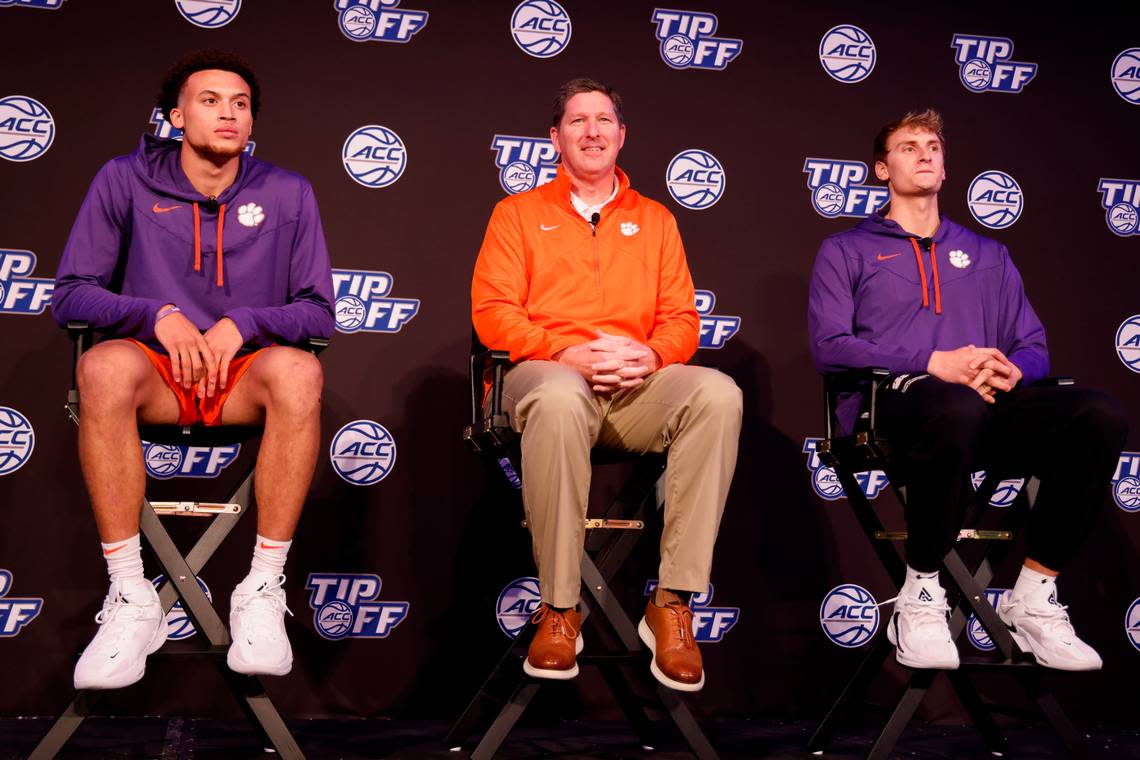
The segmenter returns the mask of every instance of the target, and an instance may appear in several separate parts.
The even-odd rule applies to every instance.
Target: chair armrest
[[[316,337],[310,337],[303,340],[299,347],[318,356],[329,346],[330,340],[326,338]]]
[[[870,386],[870,400],[869,419],[870,427],[874,428],[878,383],[890,375],[889,369],[876,367],[867,367],[858,369],[850,369],[823,375],[825,418],[825,439],[832,439],[836,425],[836,407],[840,393],[855,393],[864,391]]]

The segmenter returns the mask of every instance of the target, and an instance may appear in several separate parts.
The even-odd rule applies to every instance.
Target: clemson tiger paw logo
[[[622,234],[626,236],[632,236],[639,232],[640,227],[636,224],[631,222],[623,222],[620,227]]]
[[[960,250],[954,250],[949,253],[950,263],[957,268],[961,269],[969,266],[971,262],[970,257],[964,252]]]
[[[250,227],[255,227],[264,221],[265,215],[263,209],[255,203],[250,203],[239,206],[238,213],[238,221],[245,226]]]

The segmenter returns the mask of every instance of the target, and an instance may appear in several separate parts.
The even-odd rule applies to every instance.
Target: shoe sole
[[[292,660],[292,655],[282,663],[270,668],[259,668],[242,660],[235,652],[239,651],[232,644],[227,654],[227,665],[234,672],[246,675],[260,675],[283,676],[291,672]]]
[[[167,623],[164,615],[150,641],[143,656],[139,660],[139,665],[137,669],[116,679],[101,681],[91,680],[86,682],[73,678],[73,684],[77,690],[105,690],[123,688],[131,685],[141,680],[145,674],[146,657],[160,649],[167,640]]]
[[[1011,636],[1018,647],[1024,653],[1031,654],[1039,665],[1052,669],[1070,672],[1089,672],[1102,670],[1103,664],[1087,666],[1069,666],[1064,663],[1051,663],[1045,660],[1039,653],[1038,648],[1034,646],[1032,639],[1019,631],[1015,631],[1003,620]]]
[[[526,674],[532,677],[554,680],[569,680],[575,678],[579,673],[579,668],[576,661],[572,668],[564,670],[548,669],[538,668],[532,665],[528,659],[524,659],[523,665],[523,669]],[[582,635],[580,631],[576,639],[575,652],[576,656],[582,652],[584,648],[584,643]]]
[[[655,638],[644,617],[643,616],[638,625],[639,636],[649,649],[653,656],[650,666],[651,674],[662,684],[672,689],[687,692],[696,692],[703,688],[705,681],[705,676],[702,670],[700,681],[694,684],[680,682],[666,676],[659,668],[656,662]]]
[[[910,656],[899,649],[897,640],[894,635],[894,620],[892,615],[887,627],[887,637],[889,642],[896,647],[896,661],[906,667],[914,669],[958,670],[960,666],[960,661],[956,660],[952,661],[930,661],[924,662],[910,658]]]

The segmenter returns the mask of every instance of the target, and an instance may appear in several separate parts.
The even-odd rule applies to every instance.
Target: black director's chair
[[[140,532],[151,548],[166,579],[157,592],[165,614],[179,601],[195,628],[205,636],[206,646],[190,651],[178,651],[177,656],[203,656],[212,661],[266,748],[272,747],[282,758],[303,758],[303,754],[257,677],[234,673],[227,665],[226,656],[231,639],[227,627],[197,582],[195,578],[253,503],[254,467],[252,462],[240,483],[225,503],[211,503],[191,501],[155,502],[144,499],[140,515]],[[138,432],[143,440],[164,445],[209,447],[244,443],[261,437],[261,426],[230,426],[218,427],[163,425],[141,425]],[[50,758],[60,751],[86,718],[93,714],[106,693],[101,690],[80,690],[32,753],[31,758]],[[213,519],[189,552],[184,557],[160,521],[159,516],[204,517]],[[71,419],[78,425],[80,402],[75,371],[80,358],[91,344],[93,331],[86,322],[69,322],[67,328],[74,345],[73,373],[66,410]],[[306,348],[317,353],[329,344],[326,339],[310,339]],[[150,657],[164,655],[161,650]]]
[[[615,646],[604,654],[584,653],[577,656],[577,663],[597,667],[645,750],[661,746],[661,722],[652,720],[649,710],[666,713],[696,757],[707,760],[718,756],[678,693],[659,684],[648,671],[649,652],[639,638],[636,627],[609,586],[636,545],[647,523],[657,516],[656,485],[665,468],[665,457],[620,455],[595,449],[590,458],[595,465],[634,461],[634,471],[602,518],[587,519],[586,549],[581,564],[582,590],[580,605],[583,630],[589,619],[591,650],[609,640]],[[492,705],[499,711],[471,754],[473,760],[492,758],[540,689],[551,681],[529,677],[521,668],[536,627],[528,622],[506,651],[446,737],[447,746],[457,752]],[[517,436],[502,409],[503,375],[510,365],[508,352],[485,350],[477,346],[471,358],[471,424],[464,428],[464,438],[488,465],[504,474],[514,487],[518,502],[518,514],[522,514]],[[489,376],[492,382],[489,414],[483,412],[484,378]]]
[[[1040,485],[1035,478],[1029,478],[1014,504],[1005,510],[997,529],[966,528],[960,532],[958,542],[976,540],[990,542],[972,571],[953,547],[940,564],[951,600],[957,592],[949,624],[952,638],[957,642],[967,625],[967,614],[974,614],[995,645],[995,657],[962,656],[959,671],[911,669],[908,684],[866,757],[887,758],[935,679],[943,672],[992,755],[1008,753],[1007,742],[993,719],[993,713],[1042,715],[1066,751],[1073,757],[1085,757],[1085,747],[1072,723],[1042,680],[1042,669],[1031,656],[1020,651],[984,593],[1008,548],[1014,532],[1024,526]],[[904,559],[889,542],[906,538],[906,531],[886,531],[855,477],[855,473],[878,469],[885,471],[901,504],[905,505],[906,488],[894,477],[889,439],[876,426],[877,386],[889,376],[888,370],[869,368],[827,375],[824,379],[826,436],[817,449],[822,462],[834,468],[849,504],[881,563],[897,587],[902,587],[906,571]],[[830,742],[836,724],[849,704],[862,701],[864,693],[894,648],[883,633],[879,635],[811,738],[807,749],[820,755]],[[985,702],[979,694],[970,675],[993,670],[1013,676],[1036,705],[1037,711],[1019,711]],[[966,526],[977,525],[983,511],[1002,479],[1017,475],[990,468],[967,509]],[[839,432],[835,409],[841,394],[862,392],[865,405],[854,432],[844,435]],[[1054,378],[1043,382],[1072,385],[1070,378]]]

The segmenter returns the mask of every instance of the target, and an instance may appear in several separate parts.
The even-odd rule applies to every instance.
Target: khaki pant
[[[664,588],[704,593],[709,581],[714,544],[736,462],[742,412],[741,391],[729,377],[713,369],[673,364],[649,376],[642,385],[607,397],[596,395],[582,376],[566,366],[551,361],[526,361],[509,370],[504,379],[504,409],[521,435],[523,498],[531,533],[543,600],[557,607],[571,607],[579,601],[580,563],[584,547],[584,527],[591,474],[590,449],[595,446],[637,453],[667,453],[666,490],[659,581]]]

